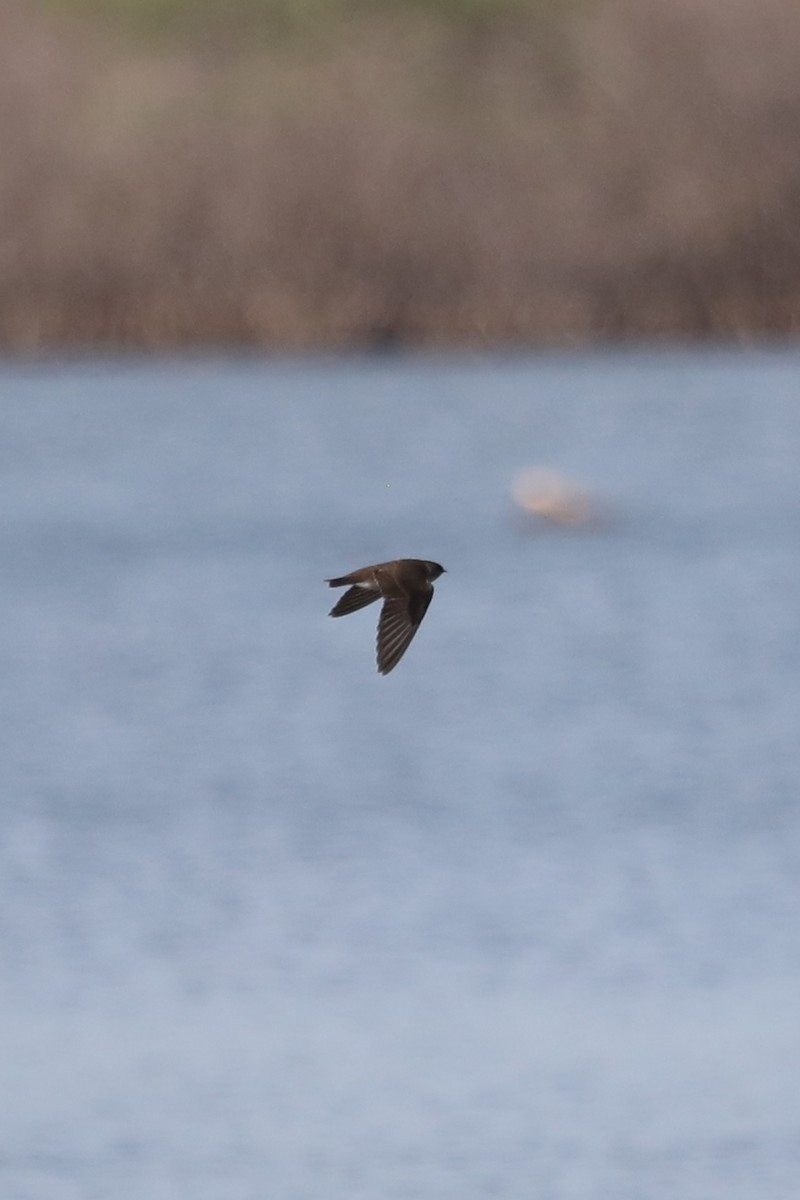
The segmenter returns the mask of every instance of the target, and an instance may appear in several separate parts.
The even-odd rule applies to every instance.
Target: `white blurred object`
[[[528,468],[518,474],[514,482],[512,492],[516,504],[527,514],[555,524],[580,528],[596,524],[598,519],[596,503],[585,489],[548,468]]]

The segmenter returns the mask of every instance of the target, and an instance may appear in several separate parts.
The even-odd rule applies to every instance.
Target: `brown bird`
[[[341,587],[351,585],[330,612],[329,616],[338,617],[351,613],[379,599],[384,600],[377,631],[377,664],[379,673],[387,674],[397,665],[413,638],[427,610],[434,592],[432,584],[445,570],[440,564],[426,560],[400,559],[358,569],[344,576],[326,580],[330,587]]]

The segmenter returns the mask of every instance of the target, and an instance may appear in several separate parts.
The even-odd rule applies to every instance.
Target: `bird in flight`
[[[377,640],[377,664],[379,673],[386,675],[397,665],[413,638],[427,610],[434,592],[432,584],[445,570],[440,564],[426,560],[399,559],[361,568],[341,577],[325,580],[332,587],[350,586],[330,611],[332,617],[344,616],[380,599],[384,601],[378,625]]]

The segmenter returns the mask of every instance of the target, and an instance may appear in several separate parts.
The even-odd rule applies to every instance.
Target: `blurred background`
[[[15,350],[57,346],[155,347],[238,344],[278,348],[412,344],[455,346],[629,338],[747,337],[794,332],[799,322],[800,8],[789,0],[365,0],[3,0],[0,10],[0,229],[0,343]]]
[[[0,0],[0,1166],[4,1200],[788,1200],[800,1179],[800,429],[798,323],[800,160],[800,8],[786,0],[43,0]],[[412,647],[388,679],[375,673],[375,609],[332,622],[326,578],[393,556],[431,557],[448,568]]]

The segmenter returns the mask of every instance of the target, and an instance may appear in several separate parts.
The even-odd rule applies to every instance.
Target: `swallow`
[[[432,582],[446,571],[440,564],[426,560],[399,559],[361,568],[343,576],[326,580],[330,587],[349,587],[328,614],[332,617],[344,616],[382,598],[383,604],[377,630],[377,666],[380,674],[388,674],[399,662],[417,631],[433,596]]]

